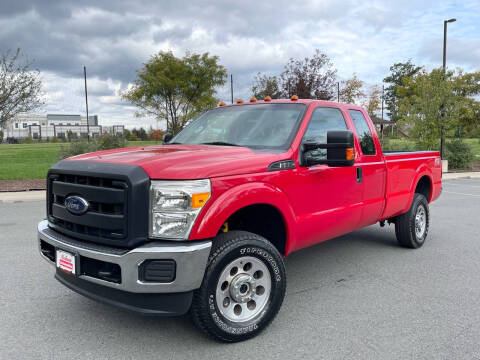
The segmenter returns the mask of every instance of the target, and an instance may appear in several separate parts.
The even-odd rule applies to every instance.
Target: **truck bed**
[[[430,202],[434,200],[439,196],[441,189],[441,179],[442,175],[440,155],[438,151],[393,151],[384,153],[387,173],[386,174],[386,203],[382,218],[387,219],[398,215],[408,211],[412,201],[416,185],[422,177],[429,176],[431,180],[429,180],[431,190],[427,200]]]

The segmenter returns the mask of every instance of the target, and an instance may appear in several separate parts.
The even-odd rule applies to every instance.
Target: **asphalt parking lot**
[[[36,223],[45,216],[44,202],[0,203],[0,359],[57,359],[97,358],[128,359],[154,358],[163,359],[332,359],[343,358],[366,359],[434,359],[480,359],[480,179],[445,180],[442,197],[431,206],[430,232],[425,246],[419,250],[402,249],[396,245],[393,226],[383,228],[372,226],[293,254],[286,259],[288,284],[285,302],[278,316],[269,328],[258,337],[246,342],[228,345],[212,341],[194,328],[187,316],[178,318],[153,318],[143,317],[100,304],[76,294],[61,285],[53,277],[54,269],[38,256],[36,241]]]

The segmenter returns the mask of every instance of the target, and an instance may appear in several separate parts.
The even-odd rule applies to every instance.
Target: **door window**
[[[329,107],[319,107],[314,110],[308,126],[303,138],[302,143],[327,143],[327,132],[333,130],[347,130],[347,125],[340,109]],[[327,149],[315,149],[305,152],[305,157],[312,157],[316,159],[327,159]]]
[[[365,155],[375,155],[376,151],[373,139],[372,134],[365,118],[361,111],[355,110],[349,110],[349,113],[353,121],[359,140],[361,147],[362,153]]]

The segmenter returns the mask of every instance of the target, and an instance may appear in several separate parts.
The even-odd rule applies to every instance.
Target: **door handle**
[[[357,183],[361,183],[362,181],[363,174],[362,173],[362,169],[361,167],[357,167],[356,170],[356,181]]]

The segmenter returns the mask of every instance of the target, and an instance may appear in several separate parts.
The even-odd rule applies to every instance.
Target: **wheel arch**
[[[240,185],[226,191],[213,201],[203,214],[198,218],[190,236],[191,240],[196,239],[213,238],[219,233],[226,222],[243,217],[247,219],[252,219],[261,217],[267,221],[281,221],[281,226],[283,235],[280,240],[268,238],[268,233],[263,232],[259,234],[274,244],[282,255],[288,254],[293,240],[293,230],[295,221],[294,213],[286,195],[278,188],[271,184],[260,182],[255,182]],[[239,227],[235,225],[231,230],[243,230],[253,232],[258,225],[252,227]]]
[[[405,212],[409,210],[413,201],[415,193],[421,193],[425,195],[428,194],[427,198],[427,202],[430,203],[432,198],[433,190],[433,178],[431,170],[424,164],[422,164],[416,173],[414,180],[411,185],[410,192],[409,200],[407,205],[403,212]]]

